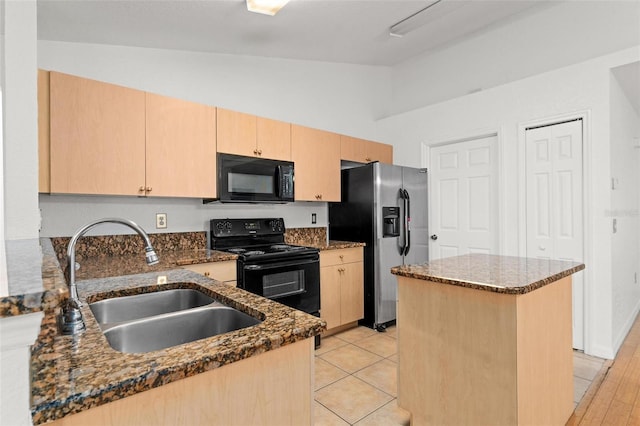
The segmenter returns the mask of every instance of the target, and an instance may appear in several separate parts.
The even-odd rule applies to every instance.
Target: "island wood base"
[[[498,293],[398,276],[398,405],[411,413],[411,425],[564,425],[573,411],[573,372],[571,276],[566,277],[528,293],[519,295]]]
[[[314,342],[311,338],[248,358],[219,368],[162,386],[47,423],[53,426],[119,425],[222,425],[226,426],[241,425],[313,425]]]

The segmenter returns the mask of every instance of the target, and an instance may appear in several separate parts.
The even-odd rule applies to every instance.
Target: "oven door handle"
[[[251,271],[268,270],[285,267],[294,266],[302,266],[320,262],[316,257],[311,259],[291,260],[283,262],[263,264],[259,265],[255,264],[245,264],[243,269]]]

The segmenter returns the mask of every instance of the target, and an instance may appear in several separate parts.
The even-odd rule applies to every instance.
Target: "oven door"
[[[278,261],[246,262],[241,265],[241,276],[238,281],[238,286],[248,291],[279,302],[296,309],[312,314],[317,313],[320,308],[320,281],[319,256],[315,254],[304,258],[282,259]]]

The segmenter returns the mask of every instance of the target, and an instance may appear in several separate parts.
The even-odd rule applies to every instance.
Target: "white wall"
[[[59,71],[156,93],[299,124],[366,138],[373,138],[375,134],[374,119],[389,96],[388,83],[390,71],[384,67],[365,66],[181,51],[48,41],[38,41],[38,66],[43,69]]]
[[[520,189],[522,169],[520,163],[518,125],[527,122],[586,110],[589,115],[587,149],[587,167],[592,173],[584,184],[589,190],[585,224],[587,233],[586,274],[587,287],[586,352],[605,357],[612,357],[617,349],[613,346],[611,267],[611,219],[605,214],[610,208],[610,184],[611,168],[610,155],[609,74],[612,67],[637,61],[640,57],[640,46],[483,91],[383,119],[378,122],[380,140],[394,144],[394,159],[399,164],[416,167],[421,166],[422,143],[426,145],[497,131],[501,137],[502,183],[504,218],[501,230],[504,243],[502,254],[524,255],[523,194]]]
[[[617,232],[612,235],[612,269],[614,346],[619,347],[631,327],[640,307],[640,225],[640,149],[635,148],[640,134],[640,115],[633,107],[620,85],[613,70],[610,81],[611,89],[611,161],[612,179],[615,179],[616,186],[611,195],[610,221],[617,220]]]
[[[327,203],[298,202],[284,205],[226,204],[214,203],[205,205],[198,199],[115,197],[60,195],[42,195],[39,200],[43,214],[41,237],[70,236],[83,225],[97,219],[108,217],[123,217],[134,221],[149,233],[168,232],[208,231],[210,218],[239,218],[282,217],[287,228],[327,226]],[[128,234],[132,231],[124,226],[106,224],[92,230],[91,235]],[[167,213],[167,228],[159,230],[155,228],[155,213]],[[317,223],[311,224],[311,213],[316,213]]]
[[[7,240],[38,238],[39,219],[37,189],[38,182],[37,107],[37,64],[36,51],[37,31],[36,0],[4,2],[4,47],[1,53],[3,57],[4,135],[4,174],[5,236]]]
[[[314,62],[127,47],[41,41],[38,45],[38,66],[43,69],[54,70],[161,94],[240,111],[280,120],[366,138],[375,138],[375,119],[388,95],[389,70],[385,68]],[[200,231],[207,229],[207,220],[216,217],[248,217],[267,216],[284,217],[287,227],[327,226],[327,203],[297,203],[277,206],[227,205],[218,204],[203,206],[201,200],[191,199],[60,196],[40,195],[40,206],[42,213],[42,236],[70,235],[87,221],[111,215],[123,216],[138,222],[149,232],[155,232],[155,212],[168,212],[168,228],[162,232]],[[96,229],[96,233],[122,232],[120,228],[104,227]],[[311,213],[317,213],[317,224],[311,225]]]
[[[485,90],[503,84],[580,62],[636,45],[640,43],[640,1],[587,1],[549,2],[541,8],[538,4],[532,13],[514,17],[501,25],[476,34],[472,38],[414,58],[394,67],[392,77],[392,95],[388,115],[396,114],[464,95],[479,89]]]

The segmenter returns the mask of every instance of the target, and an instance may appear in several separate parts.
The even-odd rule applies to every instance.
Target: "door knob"
[[[546,250],[546,247],[541,245],[539,246],[539,250],[544,251]]]
[[[434,234],[430,236],[431,239],[435,241],[436,239],[437,241],[438,237],[436,234]]]

